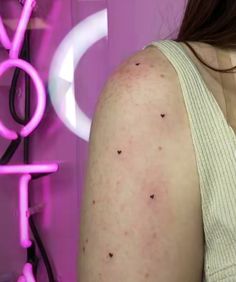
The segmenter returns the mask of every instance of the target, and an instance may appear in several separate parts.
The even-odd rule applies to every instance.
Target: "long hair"
[[[194,49],[187,41],[194,41],[206,43],[219,48],[226,49],[236,50],[236,0],[187,0],[188,2],[183,19],[177,38],[172,40],[177,42],[181,42],[187,45],[198,59],[206,66],[215,71],[221,72],[232,73],[236,71],[236,66],[232,68],[220,70],[213,67],[205,63],[200,57]]]

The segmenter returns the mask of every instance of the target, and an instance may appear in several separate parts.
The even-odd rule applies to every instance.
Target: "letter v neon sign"
[[[33,10],[35,6],[36,2],[35,0],[25,0],[25,2],[19,21],[12,43],[11,41],[4,26],[2,19],[0,15],[0,43],[6,48],[4,49],[10,50],[9,58],[13,59],[17,59],[19,57],[19,53],[21,49],[23,43],[25,32],[31,16]]]

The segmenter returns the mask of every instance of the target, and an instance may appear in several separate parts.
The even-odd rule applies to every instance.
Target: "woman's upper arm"
[[[99,99],[92,125],[89,144],[89,157],[87,165],[85,184],[83,188],[80,218],[78,276],[79,282],[139,282],[143,281],[156,282],[200,282],[203,262],[203,256],[200,199],[197,179],[192,176],[195,168],[193,159],[186,157],[191,155],[193,149],[183,105],[180,96],[176,90],[179,86],[177,80],[173,81],[173,70],[159,51],[145,50],[134,55],[125,63],[110,77]]]

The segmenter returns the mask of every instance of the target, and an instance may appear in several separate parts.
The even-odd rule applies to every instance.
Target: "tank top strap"
[[[152,45],[158,47],[165,55],[174,67],[178,74],[182,89],[186,105],[190,111],[189,113],[195,113],[194,108],[200,109],[197,115],[204,115],[208,120],[211,116],[211,121],[215,120],[216,114],[221,121],[221,124],[227,127],[229,126],[222,111],[217,102],[214,96],[208,88],[197,67],[193,62],[182,46],[177,42],[173,40],[161,40],[159,41],[154,41],[147,45],[142,49],[144,49]]]

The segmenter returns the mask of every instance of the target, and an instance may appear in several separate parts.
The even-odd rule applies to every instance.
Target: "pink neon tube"
[[[36,281],[33,275],[33,268],[31,264],[30,263],[26,263],[24,266],[23,271],[23,276],[19,277],[17,281],[18,282],[36,282]]]
[[[32,118],[27,125],[26,125],[21,129],[20,134],[23,138],[27,136],[37,127],[41,120],[43,116],[46,105],[46,95],[43,83],[34,67],[25,61],[24,61],[20,59],[15,59],[17,60],[10,59],[0,64],[0,76],[1,76],[10,68],[17,67],[25,71],[30,76],[33,81],[34,85],[36,89],[37,100],[37,104],[36,109],[32,117]],[[17,133],[9,130],[2,124],[4,123],[0,123],[0,135],[10,140],[16,139],[17,137]]]
[[[19,21],[18,26],[16,30],[12,44],[12,45],[9,56],[11,57],[9,58],[15,59],[19,58],[20,49],[21,49],[23,43],[24,37],[25,32],[31,16],[31,14],[33,10],[35,2],[34,0],[25,0],[25,2],[21,16]]]
[[[27,248],[31,246],[32,243],[29,238],[29,229],[27,211],[28,213],[28,186],[31,179],[31,175],[27,174],[22,176],[21,176],[20,180],[19,191],[19,204],[20,224],[20,239],[21,245],[23,248]]]
[[[6,128],[2,122],[0,120],[0,135],[4,137],[4,138],[9,140],[13,140],[17,139],[17,134],[13,131],[10,130]]]
[[[22,174],[41,173],[52,173],[57,171],[58,169],[58,165],[56,164],[44,164],[40,165],[34,164],[30,164],[32,165],[8,165],[0,166],[0,174]]]
[[[18,282],[27,282],[24,276],[20,276],[17,281]]]
[[[29,282],[36,282],[36,281],[33,276],[33,268],[31,264],[30,263],[26,263],[23,270],[23,273],[26,278],[26,281]]]
[[[7,49],[8,50],[10,50],[12,45],[8,36],[5,28],[1,17],[0,18],[0,42],[2,43],[3,47]]]

